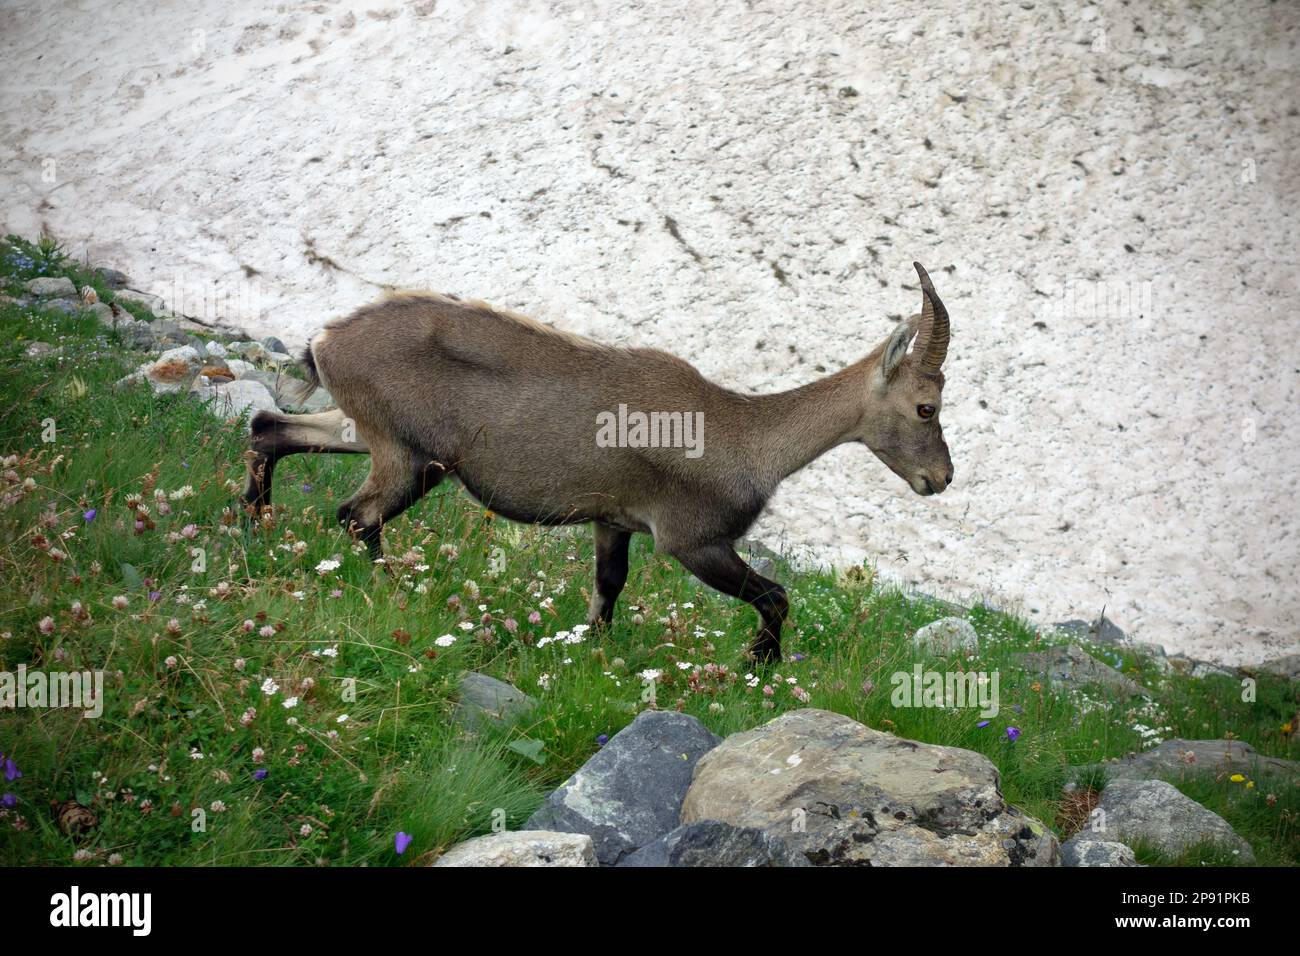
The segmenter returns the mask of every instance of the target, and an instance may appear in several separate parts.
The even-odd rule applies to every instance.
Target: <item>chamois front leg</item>
[[[745,656],[761,664],[777,662],[781,657],[781,629],[789,608],[786,592],[781,585],[758,574],[741,559],[730,542],[718,542],[691,550],[670,552],[690,571],[706,584],[726,594],[740,598],[754,606],[761,616],[760,628]]]
[[[593,524],[595,543],[595,583],[590,605],[588,624],[608,626],[612,620],[615,603],[625,584],[628,574],[628,554],[631,534],[597,522]]]
[[[355,538],[365,545],[372,561],[382,557],[381,533],[383,525],[393,520],[438,485],[447,473],[447,469],[438,461],[411,451],[392,441],[378,440],[371,444],[371,471],[361,488],[338,508],[337,515],[340,524]]]

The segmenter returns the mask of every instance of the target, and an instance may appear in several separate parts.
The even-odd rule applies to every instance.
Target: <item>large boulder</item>
[[[630,854],[618,865],[626,867],[811,867],[806,856],[793,850],[787,843],[759,829],[735,826],[715,820],[706,820],[684,825]]]
[[[987,758],[971,751],[916,742],[875,731],[847,717],[822,710],[806,709],[787,713],[754,730],[732,735],[700,760],[682,808],[682,823],[714,819],[740,827],[754,827],[782,839],[817,865],[877,865],[1051,866],[1059,864],[1058,841],[1043,825],[1006,804],[1000,791],[998,770]]]
[[[1122,696],[1138,696],[1151,698],[1150,692],[1115,669],[1097,660],[1077,645],[1053,647],[1039,652],[1027,652],[1014,655],[1013,659],[1026,669],[1046,677],[1053,686],[1060,689],[1076,689],[1088,685],[1095,685],[1110,693]]]
[[[485,726],[510,724],[536,706],[536,701],[510,684],[481,673],[469,672],[460,681],[458,686],[459,700],[453,719],[458,726],[470,731],[476,731]]]
[[[454,846],[431,865],[437,867],[593,867],[598,865],[591,838],[583,834],[526,830],[495,833],[476,838]]]
[[[1101,801],[1091,816],[1090,831],[1095,838],[1120,841],[1126,844],[1142,842],[1174,857],[1197,844],[1211,843],[1232,851],[1249,863],[1255,861],[1250,845],[1236,834],[1223,818],[1187,797],[1166,781],[1154,780],[1120,780],[1108,784],[1103,792]]]
[[[696,762],[721,741],[694,717],[674,712],[645,711],[614,737],[548,798],[526,823],[526,828],[590,834],[595,844],[597,857],[603,865],[614,865],[627,855],[675,829]]]

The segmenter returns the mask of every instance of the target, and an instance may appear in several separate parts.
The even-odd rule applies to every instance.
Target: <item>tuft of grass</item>
[[[337,526],[333,511],[363,480],[369,463],[353,456],[296,456],[277,466],[275,518],[251,526],[235,504],[243,478],[244,421],[220,421],[189,399],[112,386],[140,361],[89,315],[67,305],[0,303],[0,670],[102,671],[102,716],[41,707],[0,711],[0,749],[23,775],[0,784],[15,805],[0,808],[0,864],[342,864],[423,864],[459,840],[522,823],[542,799],[646,707],[681,709],[723,735],[750,729],[794,708],[827,708],[902,737],[979,751],[998,767],[1005,797],[1065,836],[1077,823],[1078,800],[1065,790],[1070,768],[1123,756],[1171,737],[1240,736],[1267,754],[1295,759],[1296,687],[1280,679],[1261,678],[1252,704],[1233,682],[1166,676],[1124,650],[1117,666],[1155,693],[1155,701],[1116,700],[1091,687],[1061,690],[1017,666],[1014,655],[1052,639],[1017,617],[980,606],[966,612],[981,638],[979,653],[949,657],[916,651],[910,635],[952,608],[883,584],[871,569],[779,571],[792,603],[783,664],[758,672],[741,660],[757,623],[753,609],[708,590],[638,537],[615,624],[603,635],[581,629],[591,588],[592,550],[586,529],[543,529],[507,523],[447,486],[384,529],[387,569],[377,568]],[[1264,863],[1297,863],[1296,791],[1210,778],[1181,787],[1234,824]],[[468,735],[453,724],[458,681],[466,670],[484,671],[537,697],[537,707],[513,725]],[[971,707],[896,705],[895,686],[919,664],[925,671],[979,671],[999,676],[999,710],[987,719]],[[36,274],[60,274],[112,296],[94,271],[67,260],[54,243],[0,243],[0,276],[10,294]],[[70,798],[94,809],[99,825],[80,838],[60,833],[48,808]],[[57,354],[31,361],[23,349],[37,338],[57,346]],[[414,838],[400,857],[392,844],[399,830]],[[1196,866],[1204,858],[1192,853],[1172,862]]]

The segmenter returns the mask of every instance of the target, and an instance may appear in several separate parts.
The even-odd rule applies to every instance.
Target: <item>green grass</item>
[[[1064,835],[1067,768],[1140,750],[1161,738],[1238,736],[1271,756],[1300,757],[1286,726],[1297,710],[1296,691],[1283,680],[1262,680],[1255,703],[1245,704],[1235,681],[1161,676],[1127,652],[1118,665],[1157,694],[1157,702],[1111,701],[1099,693],[1059,692],[1013,665],[1011,654],[1043,645],[1025,621],[978,606],[967,615],[981,635],[981,651],[969,660],[918,657],[908,637],[946,610],[880,585],[868,567],[848,576],[781,569],[793,603],[782,665],[752,677],[741,656],[757,622],[752,609],[708,590],[637,538],[629,581],[611,632],[545,642],[585,620],[592,551],[586,531],[511,526],[451,488],[429,497],[384,531],[391,573],[376,569],[334,523],[334,509],[363,479],[368,462],[349,456],[294,457],[279,464],[276,476],[278,515],[266,527],[247,527],[233,501],[242,479],[243,423],[218,421],[190,400],[111,385],[140,361],[83,312],[1,302],[0,457],[7,456],[0,485],[0,669],[101,670],[106,674],[102,717],[64,709],[0,710],[0,748],[24,774],[0,786],[18,801],[0,817],[0,864],[99,864],[118,854],[126,864],[407,864],[426,862],[451,844],[499,826],[518,828],[541,800],[649,703],[644,671],[656,670],[653,707],[682,709],[724,736],[804,706],[829,709],[904,737],[980,751],[998,765],[1007,799]],[[1297,863],[1297,787],[1207,779],[1177,785],[1230,820],[1264,863]],[[927,669],[999,672],[1002,711],[984,728],[973,709],[893,707],[890,676],[919,662]],[[509,681],[541,701],[522,723],[471,738],[452,725],[457,680],[469,668]],[[111,300],[111,290],[51,245],[0,245],[0,279],[66,274]],[[59,832],[49,806],[70,798],[94,808],[100,824],[81,838]],[[33,339],[60,346],[60,354],[31,361],[22,352]],[[725,666],[717,679],[690,680],[696,667]],[[138,532],[131,496],[140,496],[149,514]],[[404,856],[392,849],[398,830],[414,837]],[[1199,865],[1196,853],[1166,863]]]

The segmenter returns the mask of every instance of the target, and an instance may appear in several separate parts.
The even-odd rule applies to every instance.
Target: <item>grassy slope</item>
[[[1009,653],[1042,645],[1025,622],[980,607],[969,612],[983,647],[970,661],[917,657],[907,636],[945,611],[875,584],[869,570],[842,581],[829,574],[782,572],[794,605],[784,662],[752,688],[739,658],[756,622],[752,610],[703,588],[637,538],[628,585],[612,634],[536,645],[584,620],[591,568],[588,535],[508,525],[450,488],[424,501],[384,533],[395,574],[377,572],[334,525],[333,510],[363,479],[365,459],[326,456],[289,458],[276,471],[279,515],[273,526],[251,531],[237,518],[231,488],[242,479],[243,425],[216,421],[190,400],[110,387],[134,362],[91,318],[0,303],[0,456],[12,454],[0,492],[19,496],[0,508],[0,669],[106,670],[105,710],[97,720],[66,710],[0,711],[0,748],[24,774],[0,786],[19,802],[0,819],[0,864],[70,863],[79,847],[97,864],[118,853],[127,864],[421,863],[456,841],[491,830],[495,818],[518,828],[541,799],[646,705],[641,671],[657,669],[656,704],[693,714],[724,736],[804,705],[830,709],[908,738],[978,750],[999,766],[1006,798],[1059,831],[1069,827],[1071,801],[1062,795],[1066,767],[1139,750],[1156,738],[1238,736],[1269,754],[1296,758],[1300,749],[1283,727],[1297,710],[1296,691],[1283,681],[1262,681],[1255,704],[1243,704],[1235,681],[1163,678],[1126,653],[1120,666],[1159,693],[1157,706],[1107,702],[1099,695],[1057,693],[1009,664]],[[1179,786],[1233,822],[1264,863],[1297,863],[1297,787],[1212,780]],[[984,728],[973,710],[892,707],[890,675],[919,661],[929,669],[1000,670],[1002,713]],[[451,722],[457,678],[466,668],[484,671],[519,686],[542,702],[522,725],[474,740],[457,735]],[[46,248],[0,247],[0,275],[68,274],[80,285],[96,279]],[[101,825],[80,841],[58,832],[48,807],[72,796],[95,807]],[[730,677],[692,686],[684,664],[736,667]],[[136,533],[127,495],[142,495],[155,526]],[[21,353],[36,338],[62,347],[62,356],[28,361]],[[1146,861],[1190,864],[1220,860],[1209,848],[1168,861],[1142,848]],[[415,838],[401,858],[392,849],[399,829]],[[195,830],[191,808],[206,808],[205,827]],[[193,570],[194,547],[204,549],[205,569]],[[56,424],[55,441],[41,441],[49,418]]]

